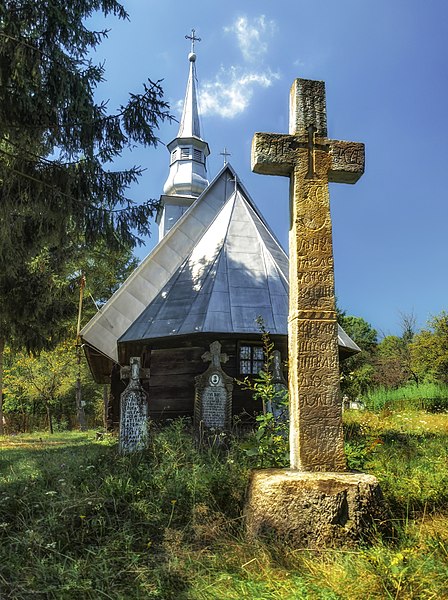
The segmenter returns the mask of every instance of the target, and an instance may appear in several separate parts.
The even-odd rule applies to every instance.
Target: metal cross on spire
[[[193,53],[196,51],[195,50],[194,46],[196,41],[201,41],[201,38],[195,36],[195,30],[196,29],[192,28],[191,33],[191,35],[185,35],[185,39],[187,39],[191,40],[191,52]]]
[[[231,153],[228,152],[226,146],[223,151],[219,154],[224,157],[224,165],[226,165],[228,161],[227,158],[229,156],[231,156]]]

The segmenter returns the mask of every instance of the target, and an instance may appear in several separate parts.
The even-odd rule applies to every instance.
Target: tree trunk
[[[49,430],[50,434],[53,434],[54,433],[53,428],[52,418],[50,406],[49,402],[47,400],[45,401],[46,407],[47,417]]]
[[[3,371],[4,357],[5,339],[0,336],[0,435],[4,435],[3,408]]]
[[[79,427],[81,431],[86,431],[87,429],[84,407],[82,399],[81,378],[81,348],[79,344],[77,344],[77,368],[76,393],[76,402],[77,416]]]

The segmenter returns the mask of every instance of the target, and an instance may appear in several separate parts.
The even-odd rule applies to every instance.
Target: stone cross
[[[275,395],[272,402],[270,401],[267,402],[267,410],[273,414],[276,421],[284,421],[288,416],[288,408],[284,405],[284,401],[287,385],[283,375],[281,355],[280,350],[273,350],[272,355],[272,361],[270,370],[272,375],[272,383],[274,387]]]
[[[130,379],[129,385],[133,387],[140,387],[140,379],[150,379],[150,368],[141,368],[140,363],[140,358],[134,357],[130,359],[130,365],[128,366],[121,367],[120,372],[120,378],[123,380]]]
[[[223,353],[221,355],[221,345],[219,341],[215,341],[210,344],[210,351],[206,351],[201,357],[204,362],[209,361],[213,367],[220,368],[220,363],[226,363],[229,359],[227,354]]]
[[[296,79],[291,87],[289,135],[264,133],[256,133],[252,143],[252,169],[258,173],[290,177],[290,230],[289,237],[290,285],[288,330],[290,426],[290,456],[291,468],[306,471],[342,471],[346,469],[342,425],[342,411],[339,388],[339,369],[337,327],[335,304],[333,255],[328,182],[355,183],[364,172],[364,144],[327,139],[325,92],[324,82]]]

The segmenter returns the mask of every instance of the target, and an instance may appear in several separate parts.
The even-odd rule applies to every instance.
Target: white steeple
[[[177,137],[167,145],[170,155],[170,169],[168,177],[163,188],[162,204],[157,219],[159,226],[159,241],[209,184],[206,167],[206,159],[210,152],[208,144],[201,137],[197,96],[196,55],[194,51],[194,42],[201,39],[196,37],[193,28],[191,36],[184,36],[192,42],[188,59],[190,64],[188,81],[180,124]]]

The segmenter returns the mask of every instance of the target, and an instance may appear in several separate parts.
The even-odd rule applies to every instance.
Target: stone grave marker
[[[227,362],[228,358],[226,354],[221,354],[221,345],[217,340],[210,345],[210,350],[204,353],[201,358],[205,361],[211,361],[209,366],[203,374],[196,376],[195,381],[195,396],[194,419],[196,428],[203,427],[207,429],[224,430],[230,427],[232,408],[233,379],[222,371],[221,363]]]
[[[126,454],[141,450],[146,446],[148,431],[148,400],[147,395],[141,384],[140,379],[149,379],[150,374],[148,369],[141,368],[139,356],[130,358],[130,366],[123,367],[120,372],[121,379],[129,379],[128,385],[121,395],[120,402],[119,452],[123,454]]]
[[[294,541],[298,545],[329,543],[362,537],[364,530],[377,512],[380,490],[376,478],[367,475],[347,473],[342,424],[342,404],[339,387],[338,337],[335,304],[332,234],[328,182],[355,183],[364,172],[364,144],[328,139],[324,82],[296,79],[290,90],[290,134],[255,133],[252,145],[252,169],[258,173],[290,177],[289,292],[288,344],[290,437],[290,470],[254,471],[249,487],[246,514],[249,536],[270,530]]]

